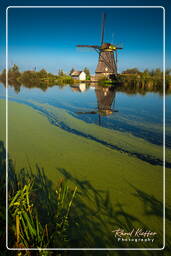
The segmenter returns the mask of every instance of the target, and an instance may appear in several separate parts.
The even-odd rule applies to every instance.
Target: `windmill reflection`
[[[96,87],[95,90],[97,101],[97,110],[95,111],[81,112],[77,112],[77,114],[98,114],[98,121],[99,125],[102,125],[102,116],[107,116],[111,115],[114,112],[118,112],[118,110],[115,110],[115,103],[116,95],[116,91],[114,87]]]

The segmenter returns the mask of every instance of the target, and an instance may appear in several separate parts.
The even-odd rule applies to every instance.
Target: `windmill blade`
[[[114,33],[112,33],[112,38],[111,43],[114,44]]]
[[[102,22],[101,35],[101,46],[103,44],[104,40],[104,31],[106,18],[106,14],[104,13],[103,12],[102,18]]]
[[[117,50],[115,51],[116,57],[116,64],[117,66],[118,58],[118,51]]]
[[[97,111],[90,111],[88,112],[76,112],[76,114],[97,114]]]
[[[102,110],[98,110],[98,111],[88,111],[88,112],[75,112],[76,114],[97,114],[97,113],[103,112]],[[113,109],[111,109],[111,112],[115,113],[115,112],[119,112],[118,110],[116,110],[115,109],[113,110]],[[106,111],[104,110],[104,111]]]
[[[122,43],[117,43],[116,46],[117,49],[123,49],[124,47]]]
[[[98,49],[101,47],[97,45],[78,45],[75,47],[85,47]]]

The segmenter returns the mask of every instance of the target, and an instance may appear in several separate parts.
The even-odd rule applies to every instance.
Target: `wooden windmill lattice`
[[[98,61],[98,62],[95,73],[96,73],[96,77],[106,77],[113,80],[114,79],[117,77],[117,72],[118,50],[123,49],[122,47],[109,43],[105,43],[104,40],[104,33],[106,17],[106,14],[103,14],[102,21],[101,39],[101,43],[100,46],[96,45],[77,45],[77,47],[86,47],[95,49],[99,56]]]

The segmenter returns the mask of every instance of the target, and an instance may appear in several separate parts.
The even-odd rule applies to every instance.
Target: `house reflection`
[[[86,89],[86,84],[84,83],[80,83],[79,86],[80,91],[82,92],[86,91],[87,87]]]
[[[86,83],[81,83],[77,85],[74,85],[70,86],[72,90],[72,91],[77,92],[83,92],[87,90],[88,88],[86,85]]]

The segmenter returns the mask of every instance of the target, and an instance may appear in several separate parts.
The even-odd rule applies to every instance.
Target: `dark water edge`
[[[137,158],[153,165],[163,166],[164,165],[163,161],[150,155],[146,154],[142,154],[135,152],[131,152],[115,145],[109,143],[103,140],[101,140],[89,134],[84,133],[70,127],[56,119],[55,115],[52,112],[48,111],[44,108],[33,103],[22,100],[10,99],[10,100],[15,102],[22,103],[31,107],[36,110],[41,114],[45,116],[51,124],[60,128],[70,133],[92,140],[101,144],[109,148],[120,151],[120,152],[129,154],[130,156],[137,157]],[[171,168],[171,163],[167,161],[165,161],[165,167],[167,168]],[[136,137],[141,137],[139,136],[138,136]]]
[[[114,126],[111,124],[107,124],[107,126],[105,122],[103,122],[103,127],[114,130],[119,131],[131,133],[133,135],[140,138],[144,139],[149,142],[156,145],[161,146],[163,145],[163,137],[160,133],[148,131],[141,128],[137,126],[133,126],[123,121],[115,120],[114,121]],[[166,136],[166,147],[171,148],[171,136],[167,135]],[[93,122],[89,120],[85,120],[85,118],[81,118],[81,117],[71,112],[70,114],[78,119],[85,121],[88,123],[93,123]]]

